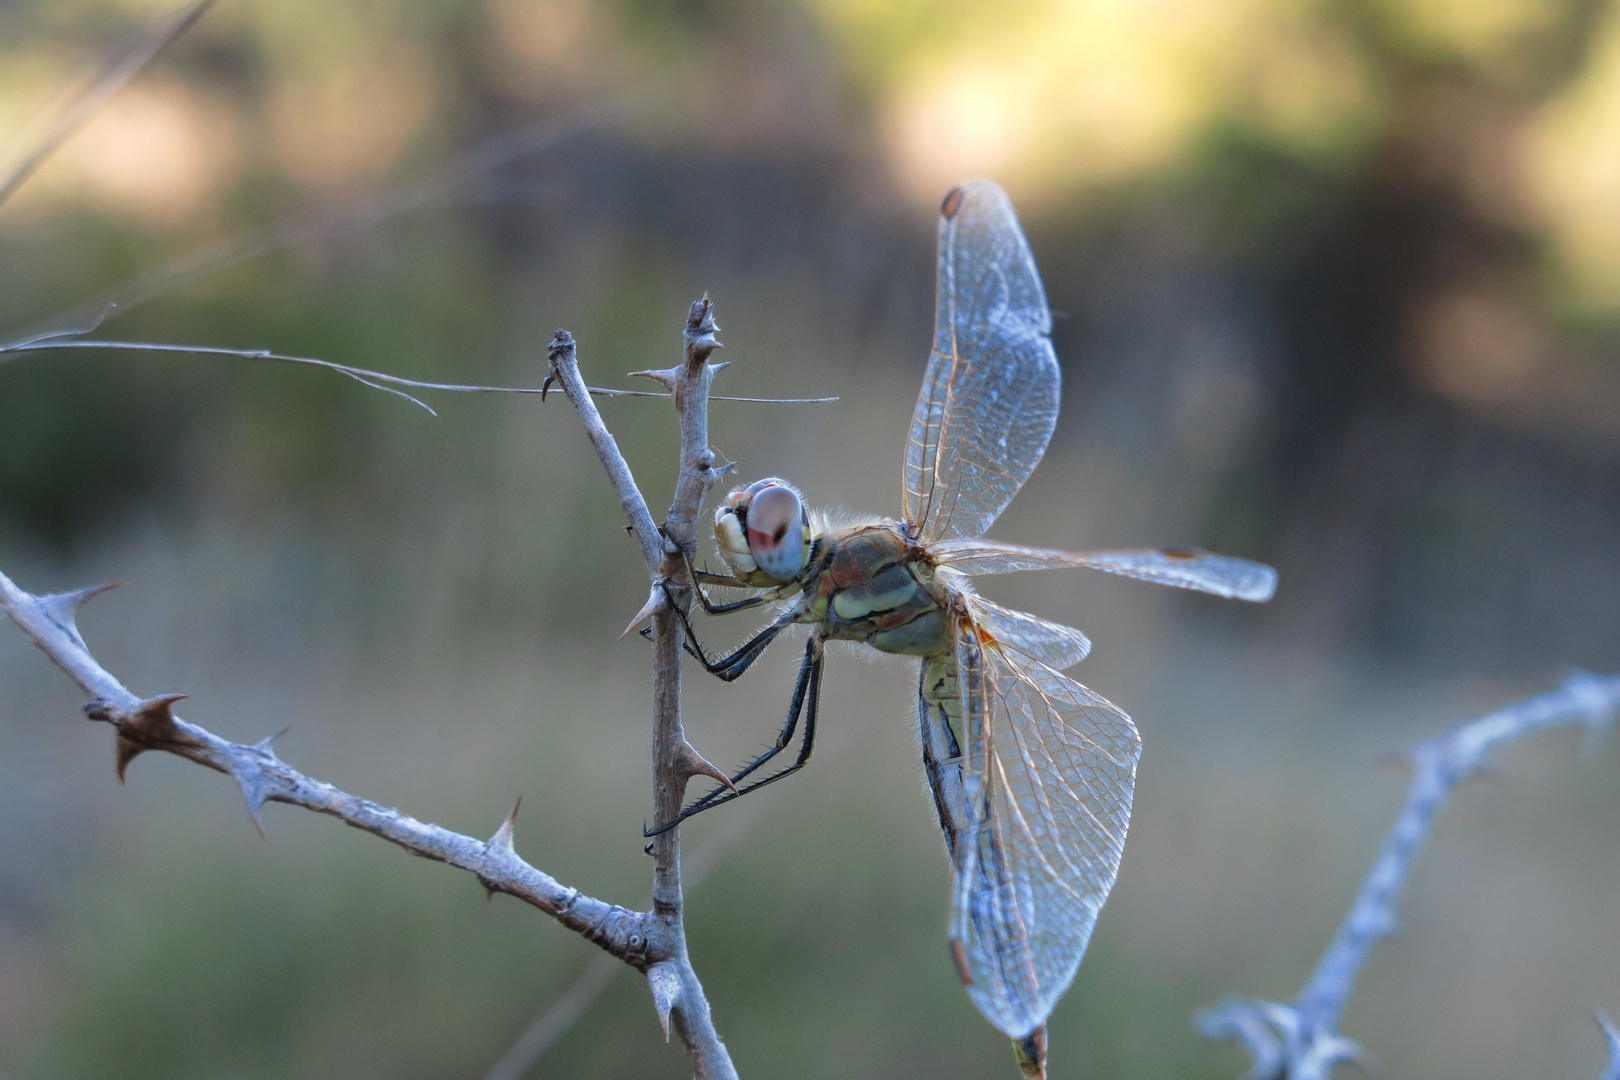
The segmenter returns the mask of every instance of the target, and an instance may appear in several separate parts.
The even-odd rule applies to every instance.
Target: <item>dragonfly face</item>
[[[730,575],[692,572],[702,606],[714,614],[785,600],[786,608],[768,625],[730,655],[710,660],[687,625],[690,647],[708,670],[728,680],[740,677],[782,630],[797,623],[812,627],[787,717],[775,746],[731,778],[738,785],[792,744],[802,715],[805,736],[796,762],[741,789],[741,794],[792,773],[806,762],[813,744],[826,639],[860,640],[882,651],[919,657],[918,723],[925,770],[952,865],[950,950],[969,995],[986,1018],[1015,1041],[1020,1066],[1029,1076],[1044,1076],[1045,1020],[1072,980],[1117,873],[1129,820],[1140,740],[1128,715],[1061,672],[1084,658],[1091,644],[1083,632],[986,601],[967,585],[969,575],[1078,566],[1254,602],[1269,599],[1276,583],[1270,567],[1182,547],[1078,553],[1008,544],[982,538],[1040,461],[1056,423],[1060,380],[1044,289],[1010,202],[997,185],[978,181],[951,191],[941,209],[935,339],[913,416],[902,472],[902,517],[816,534],[798,489],[774,477],[732,492],[716,513],[715,536]],[[751,598],[722,605],[709,601],[703,583],[755,590]],[[737,796],[717,789],[687,807],[679,819]]]
[[[813,540],[807,506],[797,488],[774,476],[732,491],[716,512],[714,531],[720,553],[737,581],[764,588],[779,586],[797,579],[808,564]]]

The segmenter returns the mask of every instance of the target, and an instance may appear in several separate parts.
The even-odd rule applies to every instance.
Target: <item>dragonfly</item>
[[[1061,374],[1050,337],[1051,319],[1039,273],[1009,198],[994,182],[977,181],[952,189],[940,207],[935,335],[904,454],[902,516],[834,525],[784,479],[769,477],[731,492],[716,510],[713,533],[728,574],[686,567],[703,610],[715,615],[780,603],[782,609],[767,625],[726,656],[710,656],[679,604],[689,651],[722,680],[736,680],[791,626],[811,628],[785,722],[774,744],[715,790],[697,799],[650,835],[800,770],[813,750],[827,641],[850,640],[918,660],[918,726],[923,765],[952,866],[948,941],[957,972],[976,1008],[1009,1038],[1025,1075],[1044,1077],[1047,1018],[1075,977],[1098,915],[1115,882],[1126,838],[1141,742],[1129,715],[1062,672],[1087,656],[1091,643],[1082,631],[999,605],[975,592],[974,576],[1076,566],[1257,603],[1273,596],[1277,576],[1269,566],[1186,547],[1074,552],[1009,544],[983,537],[1040,462],[1056,425]],[[748,589],[752,595],[726,604],[710,599],[703,585]],[[802,720],[797,759],[766,768],[793,745]]]

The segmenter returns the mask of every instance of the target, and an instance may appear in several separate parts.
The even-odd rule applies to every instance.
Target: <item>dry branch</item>
[[[567,989],[521,1033],[510,1048],[485,1076],[483,1080],[521,1080],[544,1052],[564,1036],[607,988],[623,967],[608,955],[598,953]],[[751,824],[751,817],[745,811],[732,813],[697,852],[683,861],[683,884],[686,889],[694,888],[732,846],[743,838]]]
[[[678,367],[646,373],[669,387],[681,418],[680,468],[674,498],[663,529],[655,526],[629,468],[596,409],[578,371],[575,341],[564,329],[556,333],[549,351],[550,371],[545,383],[559,382],[580,417],[617,494],[644,557],[651,582],[649,601],[636,620],[651,617],[654,630],[654,820],[660,824],[678,816],[690,776],[714,770],[685,740],[680,711],[681,633],[677,617],[665,601],[664,584],[671,584],[678,602],[689,603],[681,552],[695,548],[694,522],[708,488],[719,478],[707,432],[707,394],[717,366],[707,360],[720,345],[708,295],[692,304],[684,333],[684,357]],[[667,1035],[672,1026],[686,1045],[700,1079],[736,1077],[735,1069],[713,1026],[708,1003],[688,956],[685,937],[678,828],[654,836],[649,847],[655,862],[649,937],[669,959],[648,969],[649,987]]]
[[[0,572],[0,609],[91,697],[84,711],[89,718],[109,723],[117,732],[116,764],[120,779],[132,758],[148,750],[163,750],[230,776],[239,784],[256,827],[265,802],[282,802],[336,817],[353,827],[378,835],[416,854],[472,872],[489,890],[507,893],[533,905],[626,962],[643,969],[663,958],[648,948],[644,924],[649,916],[581,894],[527,863],[513,849],[511,816],[487,842],[418,820],[305,775],[275,756],[273,735],[251,745],[232,742],[175,715],[173,707],[184,695],[162,695],[144,699],[131,692],[93,658],[75,624],[75,613],[84,602],[113,586],[99,586],[68,593],[40,596],[29,594]]]
[[[274,735],[251,745],[231,742],[177,716],[173,707],[184,695],[137,696],[96,661],[76,626],[76,611],[108,585],[59,594],[34,596],[0,573],[0,609],[90,696],[85,715],[115,727],[118,776],[137,755],[153,749],[172,753],[232,777],[240,787],[256,827],[264,802],[281,802],[328,814],[413,852],[474,873],[487,889],[517,896],[647,975],[656,1013],[667,1035],[673,1029],[683,1040],[699,1080],[735,1080],[736,1071],[713,1026],[706,997],[688,957],[684,928],[678,829],[656,836],[649,848],[655,859],[651,911],[634,911],[579,893],[523,860],[512,847],[516,806],[489,841],[459,834],[345,792],[296,770],[274,754]],[[706,360],[719,345],[707,296],[693,304],[686,326],[683,364],[652,375],[667,383],[681,415],[680,475],[665,528],[655,525],[631,473],[579,375],[572,337],[559,330],[550,352],[550,380],[559,380],[584,422],[640,544],[655,597],[664,597],[666,583],[679,602],[689,601],[680,544],[695,545],[693,524],[708,489],[720,475],[707,442],[707,394],[716,366]],[[713,770],[684,739],[680,711],[680,630],[668,603],[651,614],[656,632],[653,724],[655,819],[664,822],[679,812],[689,776]]]
[[[1365,1051],[1337,1030],[1358,976],[1378,941],[1392,933],[1397,924],[1397,904],[1417,853],[1456,786],[1487,766],[1491,750],[1535,731],[1554,726],[1583,725],[1592,739],[1607,731],[1620,704],[1620,676],[1601,677],[1579,672],[1557,690],[1522,701],[1457,727],[1439,738],[1416,743],[1405,752],[1413,773],[1405,802],[1340,928],[1293,1003],[1231,998],[1201,1011],[1195,1021],[1200,1033],[1212,1041],[1238,1041],[1245,1045],[1254,1063],[1242,1080],[1328,1080],[1337,1062],[1367,1063]],[[1620,1038],[1601,1013],[1598,1019],[1608,1041],[1609,1065],[1602,1080],[1620,1080]]]

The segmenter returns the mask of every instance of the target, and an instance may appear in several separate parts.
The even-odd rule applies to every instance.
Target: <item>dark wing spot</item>
[[[1182,547],[1165,547],[1160,549],[1161,554],[1173,560],[1182,561],[1187,561],[1200,558],[1203,552],[1197,549]]]
[[[964,193],[962,187],[955,187],[945,197],[941,206],[941,215],[948,220],[952,219],[958,211],[964,198]]]

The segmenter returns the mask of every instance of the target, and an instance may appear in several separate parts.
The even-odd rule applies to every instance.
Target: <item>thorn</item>
[[[632,619],[618,638],[622,640],[644,623],[662,611],[667,602],[662,579],[652,585],[648,600]]]
[[[681,987],[679,976],[668,961],[655,964],[648,968],[646,974],[665,1039],[667,1044],[670,1034],[670,1019],[672,1011],[681,998]]]
[[[651,369],[629,372],[628,377],[644,377],[652,379],[660,383],[673,392],[681,370],[677,368],[669,368],[667,369]]]
[[[734,793],[738,791],[730,777],[716,767],[693,748],[690,743],[683,740],[679,753],[680,757],[677,767],[684,776],[702,775],[715,780]]]
[[[173,724],[172,706],[179,701],[187,699],[187,694],[167,694],[157,696],[143,701],[132,720],[137,723],[159,726]]]
[[[238,781],[248,808],[251,821],[262,840],[267,838],[261,821],[260,812],[267,799],[271,785],[262,768],[255,765],[249,767],[245,765],[239,769],[233,767],[233,774]]]
[[[48,619],[66,633],[81,648],[88,649],[76,625],[76,613],[89,599],[120,586],[121,581],[82,588],[62,593],[33,597]]]
[[[515,852],[513,841],[515,820],[521,806],[522,797],[520,795],[501,825],[493,835],[486,843],[487,848],[499,850],[505,852]]]
[[[548,374],[542,382],[541,393],[541,399],[542,405],[546,401],[549,390],[558,380],[556,376],[552,374]]]
[[[145,748],[127,739],[123,735],[118,735],[115,740],[116,750],[116,770],[118,782],[123,785],[126,781],[126,770],[129,764],[138,756],[144,752]]]
[[[120,784],[124,783],[127,766],[136,757],[154,745],[176,741],[177,731],[174,726],[172,708],[175,703],[186,698],[184,693],[158,696],[144,701],[133,714],[120,717],[117,711],[104,702],[91,703],[96,707],[95,715],[86,707],[87,716],[107,719],[117,727],[116,752],[116,770]]]
[[[83,642],[78,632],[75,619],[76,612],[92,598],[122,586],[123,582],[110,582],[61,593],[45,595],[36,598],[49,617],[63,629],[67,631],[83,646]]]
[[[274,744],[291,730],[291,724],[262,739],[253,745],[253,749],[274,756]]]

